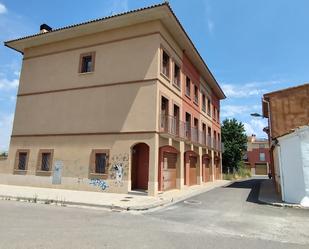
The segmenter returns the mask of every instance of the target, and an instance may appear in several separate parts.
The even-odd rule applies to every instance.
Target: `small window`
[[[92,150],[90,162],[90,178],[94,178],[92,177],[98,178],[102,178],[106,179],[107,177],[108,166],[109,150],[103,149],[94,149],[96,150]]]
[[[163,50],[162,61],[162,73],[169,78],[170,77],[169,72],[170,74],[170,58],[168,54]]]
[[[210,99],[207,99],[207,113],[210,117],[211,115],[211,104]]]
[[[96,153],[95,156],[95,173],[102,174],[106,173],[105,172],[106,166],[106,154],[104,153]]]
[[[89,53],[83,54],[80,56],[80,64],[79,71],[80,73],[84,73],[93,72],[94,70],[94,65],[95,53],[93,52]]]
[[[202,94],[202,109],[205,113],[206,111],[206,98],[205,94]]]
[[[21,152],[19,153],[18,166],[18,170],[26,170],[27,157],[27,153],[25,152]]]
[[[179,89],[180,87],[180,83],[181,85],[180,80],[180,69],[179,67],[175,62],[174,67],[174,83]]]
[[[44,171],[50,171],[51,169],[51,153],[42,153],[41,166],[41,170]]]
[[[198,104],[199,96],[198,97],[199,93],[198,88],[195,84],[194,89],[194,101],[197,105]]]
[[[191,90],[191,81],[189,77],[186,77],[186,94],[189,98],[191,94],[191,92],[190,94]]]
[[[27,171],[28,164],[29,150],[17,150],[16,155],[15,161],[14,170],[16,173],[19,172],[23,172]]]
[[[259,156],[260,161],[265,161],[265,153],[260,153]]]

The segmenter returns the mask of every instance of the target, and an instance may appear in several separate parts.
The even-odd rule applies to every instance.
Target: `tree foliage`
[[[225,119],[222,124],[221,129],[222,142],[224,143],[224,152],[222,156],[223,171],[226,172],[228,167],[232,170],[232,168],[238,169],[244,153],[246,149],[247,139],[243,123],[239,122],[234,118],[232,119]]]

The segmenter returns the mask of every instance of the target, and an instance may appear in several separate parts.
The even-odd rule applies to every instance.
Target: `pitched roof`
[[[13,49],[19,52],[23,53],[24,49],[30,47],[39,46],[45,44],[64,40],[84,35],[91,34],[108,30],[122,27],[153,20],[161,20],[174,38],[177,37],[177,41],[181,48],[185,50],[188,57],[219,98],[223,100],[226,96],[206,64],[191,40],[171,8],[167,1],[160,4],[150,6],[122,13],[88,21],[55,29],[45,33],[39,33],[4,42],[5,46]]]

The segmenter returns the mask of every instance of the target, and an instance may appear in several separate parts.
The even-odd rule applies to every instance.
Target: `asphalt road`
[[[42,204],[24,203],[12,201],[0,201],[0,249],[23,248],[39,249],[60,248],[70,249],[85,248],[157,248],[201,248],[240,249],[261,248],[265,249],[286,248],[300,249],[309,247],[309,210],[273,207],[257,203],[257,197],[260,180],[254,179],[233,184],[228,187],[215,189],[175,205],[145,213],[135,212],[113,212],[105,210],[52,206]]]

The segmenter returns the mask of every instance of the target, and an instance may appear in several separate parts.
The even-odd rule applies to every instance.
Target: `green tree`
[[[224,152],[222,156],[223,171],[226,172],[228,167],[232,170],[233,168],[238,169],[241,164],[243,154],[246,150],[247,138],[244,127],[243,123],[239,122],[234,118],[232,119],[225,119],[222,124],[221,129],[222,142],[224,143]]]

